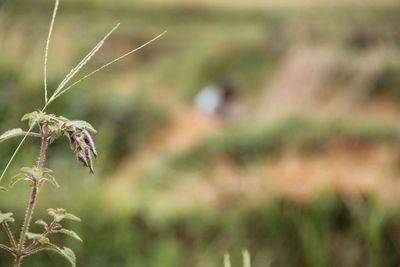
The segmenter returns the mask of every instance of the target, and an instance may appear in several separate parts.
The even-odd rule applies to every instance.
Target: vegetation
[[[78,83],[117,61],[140,49],[162,35],[160,35],[151,41],[105,64],[74,82],[68,83],[80,70],[99,50],[109,36],[119,25],[115,26],[65,77],[50,96],[48,96],[47,71],[48,52],[54,24],[60,0],[56,0],[45,49],[44,70],[44,107],[40,110],[25,114],[21,120],[28,121],[29,129],[25,131],[20,128],[9,130],[0,136],[0,142],[19,136],[23,137],[7,164],[0,178],[0,182],[27,137],[38,137],[41,141],[39,155],[36,164],[32,167],[22,167],[19,173],[10,179],[10,188],[20,181],[28,181],[31,187],[31,193],[18,240],[14,236],[9,224],[16,222],[11,212],[4,213],[0,212],[0,223],[8,237],[9,245],[0,244],[0,248],[10,253],[15,258],[14,267],[22,267],[22,260],[29,256],[45,250],[53,251],[63,256],[70,262],[72,266],[76,266],[76,255],[71,249],[66,247],[62,248],[52,243],[48,237],[54,234],[65,234],[78,240],[83,241],[74,231],[64,228],[61,222],[65,220],[80,221],[78,217],[61,208],[48,208],[48,214],[54,219],[49,223],[42,219],[38,219],[35,223],[42,226],[44,230],[40,233],[33,233],[29,231],[39,193],[46,182],[51,182],[54,186],[59,187],[57,180],[50,174],[54,172],[46,166],[47,152],[49,145],[59,138],[65,136],[69,141],[70,147],[78,160],[94,174],[94,160],[97,156],[97,151],[91,133],[97,132],[88,122],[79,120],[70,120],[64,117],[45,113],[46,108],[54,101]],[[7,191],[6,187],[0,187],[0,191]],[[26,245],[27,238],[31,240],[30,244]],[[39,132],[33,131],[36,126]]]
[[[79,215],[84,223],[63,220],[63,227],[79,234],[85,243],[70,240],[64,235],[51,236],[52,244],[63,244],[75,252],[79,266],[173,267],[182,266],[216,267],[224,265],[224,254],[229,253],[232,267],[242,266],[242,250],[247,248],[251,256],[251,266],[297,266],[301,267],[336,266],[397,266],[400,262],[397,188],[399,131],[398,125],[399,59],[398,27],[400,20],[399,7],[343,5],[304,7],[240,8],[217,6],[160,4],[119,0],[110,5],[108,1],[91,0],[87,1],[62,1],[63,8],[57,19],[49,53],[51,74],[47,88],[57,88],[66,71],[64,66],[78,62],[92,46],[91,42],[117,20],[125,26],[106,41],[102,51],[80,70],[97,69],[123,50],[145,43],[152,35],[168,29],[169,34],[162,40],[121,62],[108,72],[78,84],[74,93],[58,98],[46,110],[46,116],[61,114],[68,118],[84,118],[97,127],[96,145],[99,152],[94,175],[88,176],[85,169],[77,168],[66,142],[53,141],[46,163],[53,169],[62,191],[43,186],[33,220],[48,218],[47,207],[62,207]],[[21,115],[42,106],[43,96],[42,65],[43,39],[49,11],[49,0],[33,2],[24,0],[6,2],[0,9],[0,46],[3,52],[0,57],[0,131],[14,128]],[[270,122],[255,118],[253,107],[264,105],[263,98],[294,49],[299,47],[314,51],[321,47],[334,54],[339,63],[334,65],[318,106],[309,105],[311,112]],[[191,114],[194,95],[206,85],[217,83],[227,77],[237,84],[239,101],[245,111],[245,115],[199,136],[184,149],[165,149],[165,136],[180,131],[174,127],[182,116]],[[316,158],[327,176],[335,172],[335,162],[346,162],[358,150],[359,161],[351,162],[343,168],[349,175],[340,178],[348,183],[355,182],[354,169],[369,182],[370,175],[382,182],[368,190],[356,187],[354,191],[332,186],[304,198],[286,196],[270,173],[278,160],[291,169],[294,156],[302,164]],[[387,52],[382,69],[370,76],[368,92],[360,102],[350,101],[350,109],[334,107],[333,115],[323,113],[327,98],[333,95],[346,98],[346,93],[356,91],[351,79],[360,77],[365,63],[351,64],[379,49]],[[29,188],[15,185],[10,192],[0,192],[0,211],[13,211],[16,221],[9,225],[20,229],[25,209],[21,197],[30,194]],[[21,166],[30,166],[37,152],[37,142],[25,142],[7,173],[18,174]],[[66,266],[65,260],[51,253],[39,253],[24,259],[24,266]],[[0,163],[6,165],[18,142],[13,138],[1,144]],[[302,191],[306,186],[310,173],[299,173],[299,181],[288,186],[294,191]],[[0,265],[11,266],[13,258],[0,250]],[[236,177],[235,185],[213,182],[216,177],[222,179]],[[338,147],[347,149],[342,152],[323,161],[325,155]],[[42,225],[32,224],[29,231],[42,234]],[[362,171],[361,162],[371,166],[370,170],[381,168],[381,172]],[[0,234],[0,243],[9,245],[6,234]],[[283,184],[287,177],[283,171],[277,172]],[[188,121],[194,128],[199,121],[189,117]],[[254,175],[266,182],[254,185]],[[204,194],[205,201],[196,201],[197,194]],[[384,198],[378,194],[382,189],[391,197]],[[367,105],[379,106],[371,112]],[[9,180],[3,179],[4,188]]]

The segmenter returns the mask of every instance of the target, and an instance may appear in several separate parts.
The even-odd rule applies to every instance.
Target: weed
[[[103,69],[144,47],[162,36],[165,32],[142,45],[105,64],[99,68],[83,76],[75,82],[70,82],[100,49],[108,37],[118,28],[119,24],[112,28],[105,36],[63,79],[50,97],[48,96],[47,71],[48,52],[53,28],[59,5],[59,0],[55,0],[55,4],[45,48],[44,67],[44,105],[41,109],[24,115],[21,121],[28,121],[29,127],[27,131],[18,128],[7,131],[0,136],[0,142],[19,136],[23,137],[7,164],[0,178],[1,181],[19,150],[28,136],[41,139],[39,156],[34,166],[21,168],[19,173],[11,178],[10,188],[20,181],[27,181],[31,187],[31,193],[18,241],[11,230],[10,225],[15,221],[11,212],[4,213],[0,212],[0,222],[9,240],[9,245],[0,244],[0,248],[8,252],[14,256],[15,260],[14,267],[20,267],[24,258],[45,250],[53,251],[63,256],[75,267],[76,257],[73,251],[66,247],[62,248],[50,242],[49,236],[56,234],[63,234],[82,241],[78,234],[63,227],[62,223],[66,220],[81,221],[78,217],[61,208],[49,208],[48,213],[53,219],[48,223],[42,219],[34,222],[44,228],[41,233],[29,233],[35,207],[37,203],[39,192],[46,182],[52,183],[55,187],[59,187],[52,170],[46,167],[46,160],[48,148],[55,140],[65,136],[68,140],[71,148],[77,159],[94,174],[93,160],[97,157],[97,151],[92,136],[96,131],[88,122],[77,120],[70,120],[64,117],[44,112],[50,104],[77,84]],[[6,187],[0,187],[0,191],[6,191]],[[31,241],[26,244],[27,240]]]

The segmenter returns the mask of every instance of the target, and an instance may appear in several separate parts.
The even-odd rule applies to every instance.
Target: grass
[[[174,166],[182,168],[191,168],[194,166],[208,166],[212,162],[219,158],[230,158],[239,163],[253,162],[259,159],[270,158],[277,155],[281,150],[296,150],[302,153],[320,153],[325,148],[338,142],[347,142],[366,143],[383,142],[397,144],[400,140],[400,128],[395,125],[375,122],[352,122],[341,120],[319,120],[303,118],[293,118],[288,120],[264,126],[248,124],[248,125],[236,126],[226,129],[221,133],[210,136],[199,142],[196,146],[185,153],[172,160]]]
[[[87,207],[83,220],[94,219],[100,216],[96,225],[83,225],[75,231],[84,232],[85,246],[70,243],[84,266],[109,266],[115,264],[123,266],[140,266],[149,267],[166,265],[171,266],[190,266],[197,264],[204,266],[223,266],[223,254],[229,250],[231,266],[243,266],[242,250],[245,246],[251,254],[252,266],[327,266],[391,266],[400,259],[396,250],[399,213],[394,210],[382,210],[373,199],[368,197],[351,202],[343,196],[330,194],[310,203],[298,204],[282,199],[259,208],[246,208],[238,206],[224,212],[223,218],[216,213],[203,214],[196,212],[158,224],[142,213],[127,217],[113,217],[100,215],[94,210],[96,203],[93,199],[87,202],[92,207]],[[26,261],[29,266],[39,266],[49,259],[54,264],[61,266],[63,262],[52,256],[40,255]],[[9,259],[2,257],[2,263],[6,264]],[[107,246],[99,245],[107,241]],[[93,250],[99,252],[93,256]]]

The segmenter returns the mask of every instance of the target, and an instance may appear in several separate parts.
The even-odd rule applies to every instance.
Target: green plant
[[[244,249],[245,250],[242,250],[243,263],[243,267],[251,267],[251,261],[250,254],[248,250]],[[230,255],[227,253],[225,253],[224,256],[224,267],[229,267],[233,266],[231,264]]]
[[[50,97],[48,96],[47,77],[47,64],[49,45],[60,0],[55,0],[55,4],[45,48],[44,67],[44,106],[37,111],[25,114],[21,119],[28,122],[30,128],[26,131],[18,128],[7,131],[0,136],[0,142],[19,136],[23,137],[7,164],[0,178],[1,181],[19,150],[27,137],[35,137],[41,140],[39,156],[34,167],[22,167],[19,173],[11,178],[10,188],[20,181],[27,181],[31,187],[31,193],[18,241],[11,230],[10,224],[15,221],[11,212],[4,213],[0,212],[0,222],[9,240],[9,245],[0,244],[0,248],[12,254],[15,259],[14,267],[20,267],[24,258],[44,250],[49,250],[64,256],[74,267],[76,260],[74,252],[66,247],[62,248],[50,242],[49,236],[53,234],[63,234],[82,241],[76,233],[63,227],[61,223],[65,220],[81,221],[78,217],[61,208],[53,209],[48,209],[48,213],[52,218],[50,224],[41,219],[34,222],[44,228],[43,233],[33,233],[29,231],[40,190],[47,181],[55,186],[59,187],[51,169],[45,167],[48,147],[57,139],[64,136],[69,140],[70,146],[76,157],[84,166],[89,168],[90,173],[94,173],[93,160],[98,155],[91,134],[97,131],[87,122],[79,120],[70,120],[64,117],[44,112],[50,104],[77,84],[90,76],[149,44],[162,36],[165,32],[139,47],[128,52],[85,75],[74,82],[69,83],[81,69],[99,50],[106,40],[119,25],[118,23],[63,79]],[[0,191],[7,191],[6,187],[0,187]],[[31,242],[26,245],[27,239]],[[33,130],[37,128],[37,133]]]

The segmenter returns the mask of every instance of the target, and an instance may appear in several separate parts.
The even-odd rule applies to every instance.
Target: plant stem
[[[48,139],[47,132],[46,129],[44,133],[42,133],[41,143],[41,147],[39,156],[37,160],[36,167],[39,168],[43,168],[45,164],[46,160],[46,154],[48,146]]]
[[[33,213],[34,209],[37,199],[38,186],[36,181],[35,181],[32,187],[31,196],[26,212],[25,217],[20,236],[20,238],[18,246],[18,252],[21,253],[24,247],[25,242],[26,238],[25,237],[27,232],[28,232]]]
[[[14,250],[2,244],[0,244],[0,248],[5,250],[11,253],[12,254],[16,253],[14,251]]]
[[[12,247],[12,248],[16,248],[17,246],[14,236],[12,232],[9,227],[8,223],[7,222],[3,222],[2,225],[9,239],[10,243]]]
[[[53,232],[53,227],[56,222],[54,219],[42,234],[43,237],[45,237]],[[25,251],[28,255],[32,253],[31,252],[32,250],[36,250],[35,246],[38,245],[38,241],[36,240],[34,240],[26,249]]]
[[[14,267],[21,267],[21,265],[22,257],[18,256],[15,257]]]
[[[34,178],[32,188],[30,200],[27,208],[23,225],[21,230],[20,237],[17,250],[17,254],[15,258],[15,267],[20,267],[23,255],[23,252],[26,239],[26,234],[29,230],[30,225],[32,218],[33,213],[37,200],[38,193],[39,189],[38,181]],[[42,132],[41,139],[41,146],[39,156],[36,163],[36,168],[43,168],[45,164],[46,158],[46,154],[48,146],[48,139],[47,132]]]

